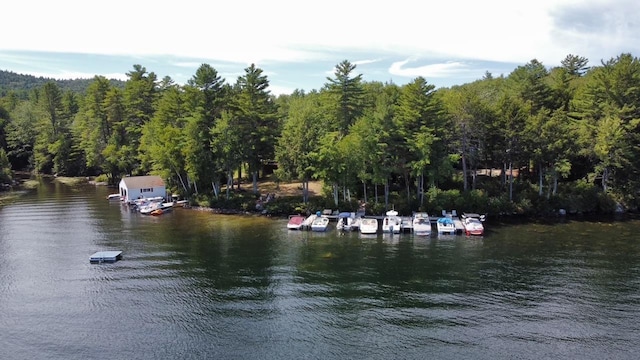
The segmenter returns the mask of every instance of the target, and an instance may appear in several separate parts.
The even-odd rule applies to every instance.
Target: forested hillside
[[[29,91],[41,87],[48,82],[53,82],[63,91],[68,90],[83,94],[94,79],[76,79],[60,80],[15,73],[10,71],[0,70],[0,97],[3,97],[7,95],[9,91],[13,91],[21,97],[21,98],[26,99]],[[124,86],[124,82],[119,80],[111,79],[110,82],[112,86],[123,88]]]
[[[270,94],[268,78],[261,69],[251,64],[233,84],[226,83],[212,66],[203,63],[186,85],[177,85],[168,76],[162,79],[142,66],[135,64],[122,88],[102,76],[90,80],[85,90],[66,90],[57,81],[25,82],[23,90],[29,95],[21,99],[12,92],[0,97],[0,168],[72,176],[101,175],[116,183],[122,176],[153,173],[163,177],[171,190],[206,203],[234,200],[234,179],[247,178],[255,185],[266,164],[277,164],[276,175],[280,181],[322,181],[327,187],[323,205],[352,210],[362,200],[376,215],[392,207],[404,213],[420,210],[437,213],[444,209],[502,214],[549,214],[565,208],[570,213],[610,213],[617,209],[638,210],[640,194],[640,59],[623,53],[589,69],[587,58],[569,54],[559,66],[549,68],[535,59],[514,69],[508,76],[494,77],[490,73],[472,83],[438,90],[421,76],[404,85],[366,81],[349,60],[338,63],[322,89],[275,97]],[[303,196],[284,211],[306,209],[310,198]],[[243,200],[239,207],[252,208],[251,202]]]

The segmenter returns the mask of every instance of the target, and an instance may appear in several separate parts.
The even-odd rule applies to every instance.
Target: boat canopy
[[[447,217],[442,217],[444,218],[439,218],[437,221],[442,224],[453,224],[453,220],[452,219]]]
[[[349,212],[342,212],[338,214],[338,217],[341,218],[347,218],[351,217],[352,214]]]

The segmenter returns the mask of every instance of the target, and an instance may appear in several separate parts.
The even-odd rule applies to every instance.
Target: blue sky
[[[90,78],[97,75],[126,80],[126,75],[137,63],[161,77],[169,76],[178,83],[185,83],[203,62],[212,65],[227,82],[234,83],[248,65],[254,63],[268,76],[271,92],[277,95],[300,89],[307,91],[321,88],[333,74],[334,66],[345,59],[357,65],[355,74],[362,74],[365,81],[393,82],[402,86],[420,75],[439,88],[466,83],[482,78],[487,70],[495,76],[505,75],[535,58],[548,67],[557,66],[569,54],[584,56],[594,65],[624,53],[640,56],[640,2],[633,0],[537,0],[432,1],[398,0],[387,2],[348,0],[299,1],[274,0],[221,2],[188,0],[165,2],[137,0],[114,0],[99,3],[85,0],[21,0],[3,4],[3,19],[0,24],[0,70],[61,79]]]

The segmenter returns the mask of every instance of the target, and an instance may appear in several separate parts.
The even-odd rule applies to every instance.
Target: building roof
[[[122,181],[128,189],[152,188],[153,187],[164,187],[165,184],[161,177],[157,176],[134,176],[132,177],[126,177],[122,179]]]

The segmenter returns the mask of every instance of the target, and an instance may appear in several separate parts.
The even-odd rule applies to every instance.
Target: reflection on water
[[[0,210],[0,343],[5,359],[43,358],[80,359],[111,357],[132,359],[187,358],[333,359],[354,358],[380,359],[469,358],[477,359],[550,358],[633,358],[638,349],[635,338],[640,326],[640,246],[635,238],[640,222],[576,222],[488,227],[485,237],[397,234],[362,235],[357,232],[311,232],[286,230],[286,220],[252,216],[225,216],[181,208],[159,217],[143,216],[104,200],[110,189],[43,184],[37,191]],[[125,259],[114,264],[90,264],[88,258],[94,251],[122,249]]]

